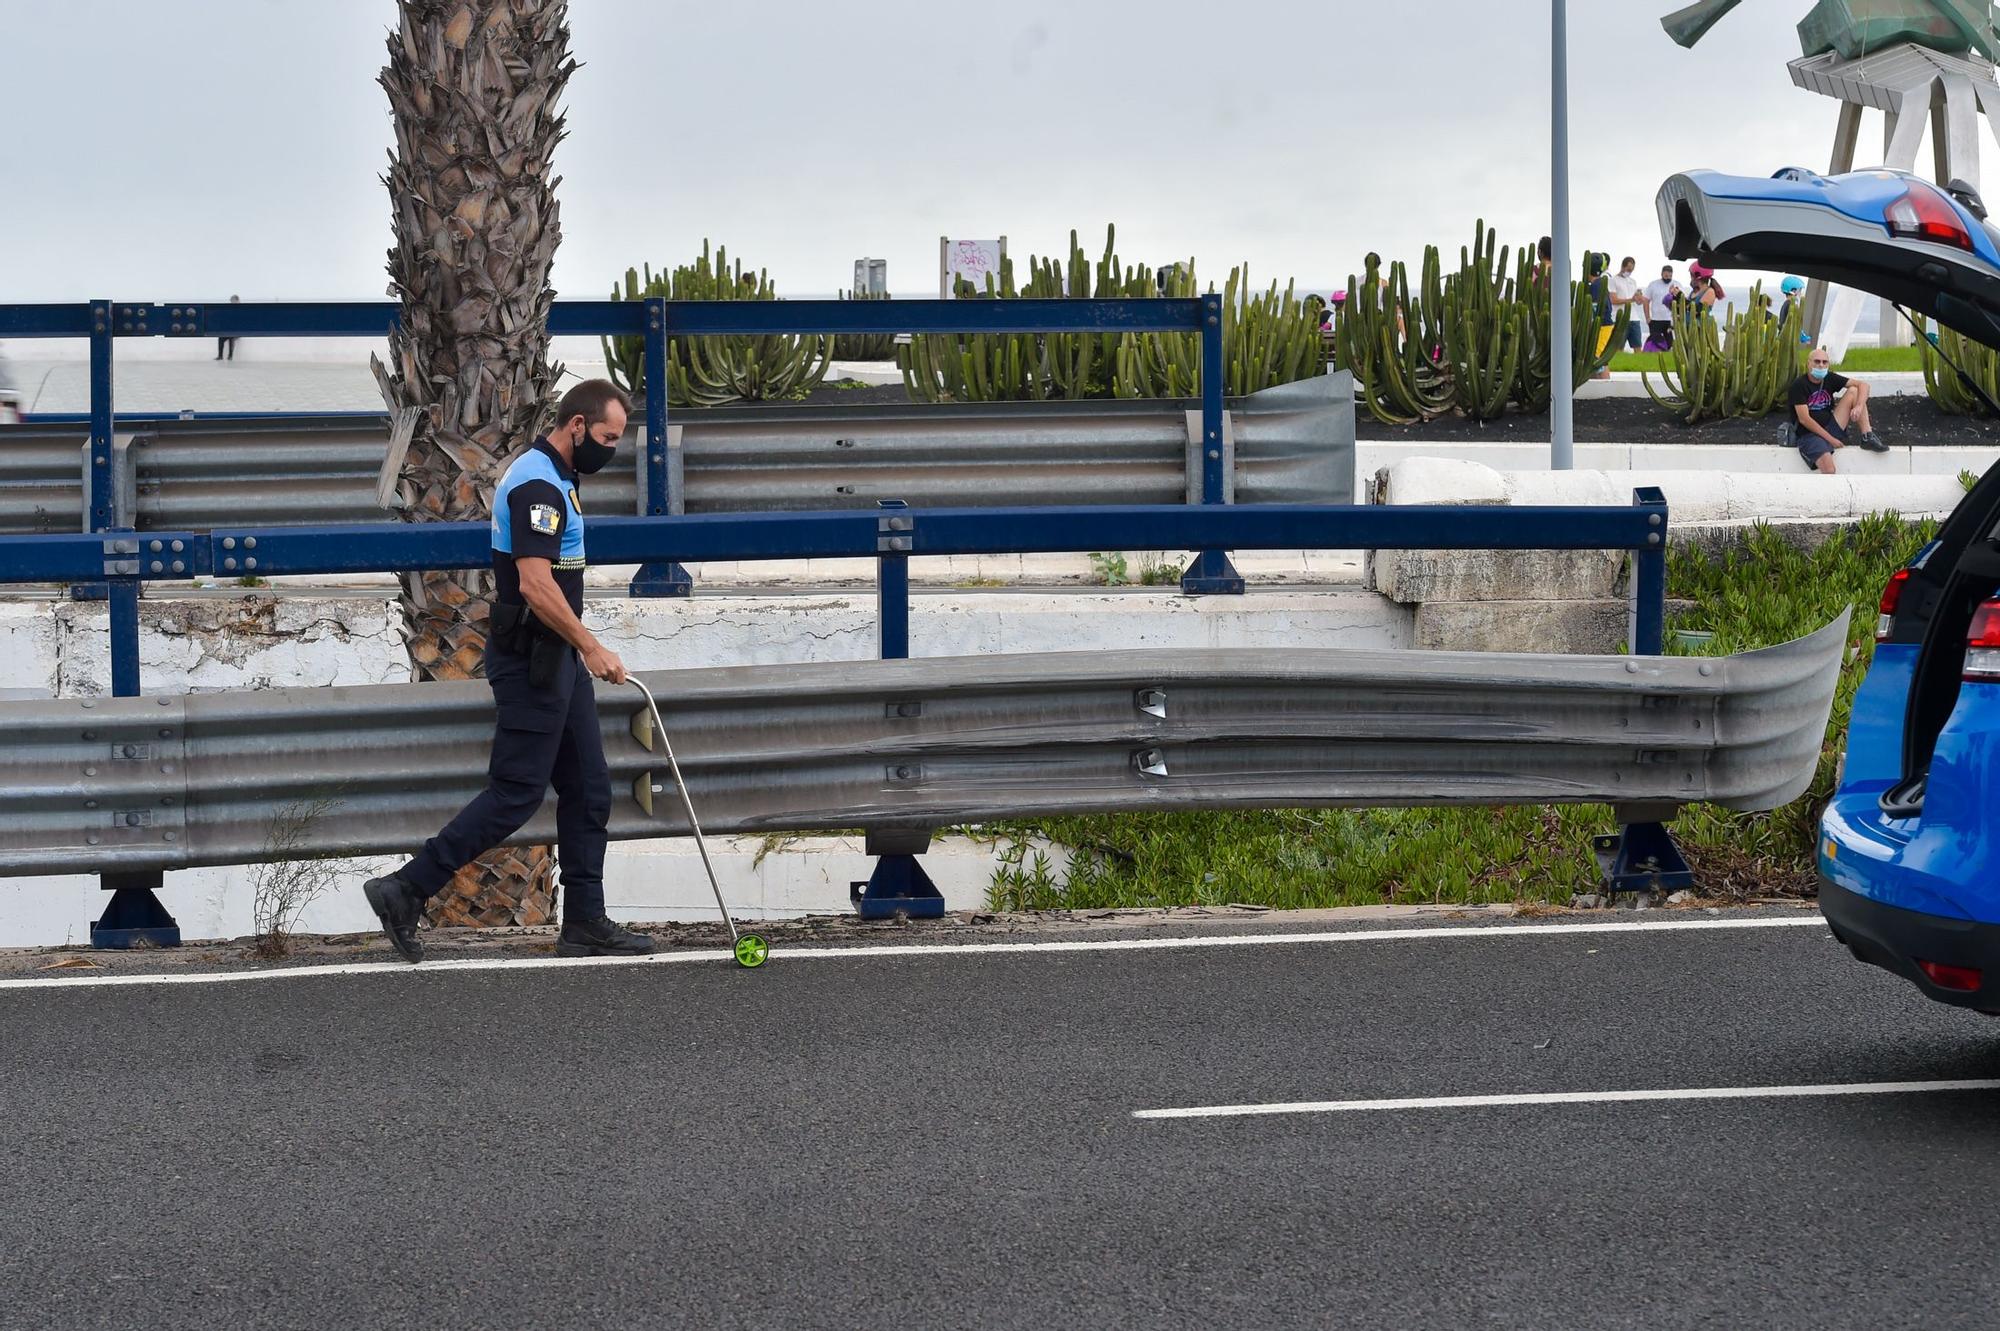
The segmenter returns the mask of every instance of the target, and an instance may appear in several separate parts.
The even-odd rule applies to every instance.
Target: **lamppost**
[[[1551,470],[1573,468],[1573,368],[1571,315],[1567,108],[1566,0],[1552,0],[1552,253],[1549,273],[1551,312]]]

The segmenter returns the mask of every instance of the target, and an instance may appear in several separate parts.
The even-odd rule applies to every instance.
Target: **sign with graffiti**
[[[1002,263],[1006,249],[1005,236],[993,240],[955,239],[941,236],[940,283],[940,299],[950,298],[961,280],[969,284],[975,293],[984,293],[989,273],[996,288],[1000,284]]]

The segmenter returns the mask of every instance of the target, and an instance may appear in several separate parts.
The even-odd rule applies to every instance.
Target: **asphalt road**
[[[2000,1077],[2000,1028],[1854,963],[1817,927],[1586,933],[1551,924],[1544,932],[1168,949],[775,957],[757,973],[714,963],[291,976],[248,983],[0,990],[0,1327],[692,1326],[711,1327],[1981,1327],[1993,1324],[2000,1091],[1415,1110],[1171,1120],[1134,1119],[1133,1110],[1240,1103]]]

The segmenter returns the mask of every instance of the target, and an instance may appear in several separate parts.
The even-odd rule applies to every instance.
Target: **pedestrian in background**
[[[1628,351],[1640,350],[1643,340],[1643,326],[1646,321],[1643,306],[1640,300],[1640,288],[1635,276],[1636,259],[1628,255],[1621,262],[1618,272],[1610,277],[1608,285],[1613,319],[1621,315],[1629,315],[1625,337]]]
[[[1610,256],[1604,252],[1586,252],[1585,263],[1587,286],[1597,327],[1591,345],[1594,356],[1603,356],[1612,334],[1615,317],[1610,288],[1608,271]],[[1593,375],[1595,379],[1610,379],[1608,364]]]
[[[1694,309],[1697,314],[1706,314],[1717,304],[1726,298],[1726,293],[1714,276],[1714,271],[1699,263],[1689,265],[1693,286],[1690,297],[1695,303]]]
[[[1674,279],[1674,268],[1670,263],[1662,267],[1659,278],[1647,286],[1643,294],[1649,334],[1644,345],[1645,352],[1671,351],[1673,344],[1672,308],[1674,302],[1681,297],[1681,289]]]
[[[233,356],[237,338],[233,336],[218,337],[218,348],[215,359],[221,361],[227,352],[227,358],[233,361]],[[235,304],[240,303],[240,296],[232,295],[228,303]]]
[[[1778,314],[1780,324],[1789,318],[1794,308],[1801,303],[1806,283],[1800,277],[1788,275],[1781,280],[1780,290],[1784,298]],[[1812,331],[1801,328],[1798,335],[1801,344],[1810,345],[1814,339]]]

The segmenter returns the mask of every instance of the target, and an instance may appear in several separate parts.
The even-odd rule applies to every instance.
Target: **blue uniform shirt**
[[[509,465],[493,496],[491,535],[497,599],[506,604],[522,604],[516,559],[520,557],[546,558],[551,562],[555,580],[576,613],[581,614],[585,556],[584,525],[576,474],[545,439],[540,438]]]

